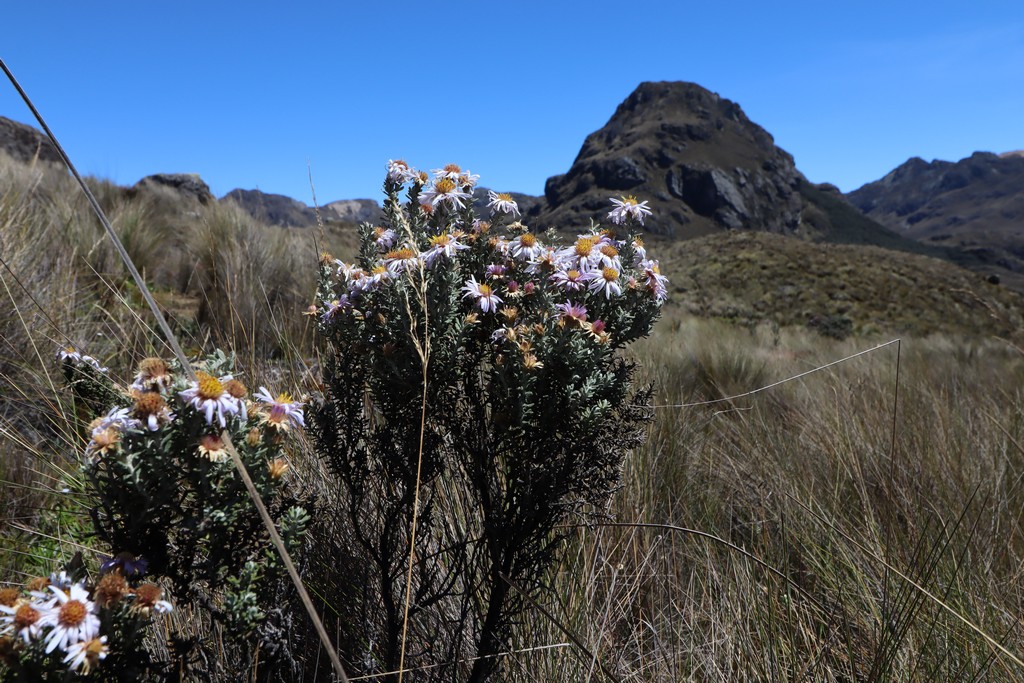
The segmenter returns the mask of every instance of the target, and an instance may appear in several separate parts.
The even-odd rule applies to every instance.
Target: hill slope
[[[989,283],[977,274],[938,259],[868,246],[817,244],[790,237],[747,231],[731,231],[694,239],[681,244],[657,246],[664,270],[672,279],[673,290],[669,301],[698,316],[722,318],[746,325],[770,320],[780,325],[847,326],[851,332],[886,331],[892,333],[927,334],[940,331],[988,335],[1011,335],[1021,326],[1024,296]]]

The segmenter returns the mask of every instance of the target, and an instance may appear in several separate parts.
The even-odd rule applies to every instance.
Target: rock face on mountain
[[[342,200],[331,202],[322,207],[325,214],[329,213],[331,217],[340,220],[360,224],[364,222],[379,223],[384,214],[380,206],[376,201],[369,199],[355,199],[353,200]]]
[[[258,190],[250,190],[234,189],[225,195],[220,201],[233,201],[257,220],[272,225],[287,227],[310,227],[317,224],[316,211],[299,201],[283,195],[265,193]]]
[[[798,232],[803,206],[798,186],[802,178],[789,154],[775,146],[772,136],[749,120],[738,105],[697,85],[683,82],[644,82],[619,107],[604,127],[588,136],[568,173],[548,179],[545,189],[546,207],[539,212],[540,228],[552,225],[584,227],[590,219],[610,210],[609,198],[628,194],[649,202],[654,212],[645,225],[649,231],[686,238],[729,228],[749,228],[781,233]]]
[[[901,234],[930,243],[958,247],[996,266],[1018,273],[1024,273],[1024,159],[1020,153],[995,154],[977,151],[969,157],[956,162],[912,158],[882,178],[848,194],[849,200],[865,214]]]
[[[157,192],[169,195],[176,195],[183,199],[197,202],[204,205],[209,204],[215,199],[209,187],[198,174],[155,174],[143,178],[132,187],[133,192]]]
[[[50,163],[63,164],[56,149],[45,134],[31,126],[0,116],[0,149],[14,159],[21,162],[30,162],[37,158],[41,161]]]

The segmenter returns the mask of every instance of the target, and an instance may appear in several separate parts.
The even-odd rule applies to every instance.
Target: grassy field
[[[711,241],[679,246],[664,261],[676,291],[653,337],[635,349],[646,379],[656,384],[654,417],[644,446],[627,457],[620,489],[602,522],[572,528],[565,555],[549,576],[549,595],[524,623],[502,681],[763,681],[937,681],[1024,680],[1024,640],[1021,636],[1024,490],[1023,354],[1018,346],[1019,302],[1011,293],[985,291],[947,311],[931,280],[912,283],[933,265],[898,274],[905,296],[889,297],[883,253],[851,250],[809,252],[773,236],[731,235],[743,247],[732,252]],[[68,180],[9,163],[0,166],[0,296],[0,537],[0,583],[42,574],[91,544],[76,471],[82,437],[73,427],[77,408],[61,385],[54,349],[73,343],[124,377],[142,356],[166,353],[133,288]],[[122,238],[189,347],[227,346],[237,353],[250,386],[285,377],[292,386],[311,388],[318,378],[317,347],[303,309],[312,301],[319,238],[340,255],[354,244],[353,234],[284,231],[260,226],[235,209],[213,206],[187,217],[98,181],[95,186]],[[808,314],[848,315],[852,323],[841,341],[808,328]],[[784,282],[783,263],[811,264],[827,287]],[[317,463],[298,448],[294,486],[317,487]],[[874,350],[817,372],[802,374],[869,348]],[[174,617],[187,628],[198,627],[184,611]]]

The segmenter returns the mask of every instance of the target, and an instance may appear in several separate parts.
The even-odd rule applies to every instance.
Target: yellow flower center
[[[478,290],[479,288],[479,294],[482,298],[491,296],[493,291],[491,287],[485,284],[480,284]]]
[[[576,241],[574,249],[575,255],[582,258],[589,257],[596,243],[595,239],[591,237],[581,237]]]
[[[566,271],[566,275],[568,280],[574,281],[578,280],[581,276],[581,272],[575,269],[571,269]]]
[[[379,265],[374,267],[371,271],[371,275],[381,275],[387,272],[386,266]]]
[[[520,244],[525,247],[533,247],[537,244],[537,240],[535,235],[531,233],[526,233],[520,236]]]
[[[417,254],[412,250],[408,248],[402,248],[388,252],[385,256],[385,260],[407,260],[415,258]]]
[[[610,258],[616,257],[619,253],[617,249],[613,245],[606,244],[601,247],[600,250],[602,254]]]
[[[435,188],[438,194],[448,194],[456,189],[456,183],[451,179],[447,177],[438,180],[435,184]]]
[[[602,276],[606,281],[611,282],[617,280],[619,276],[619,271],[611,267],[607,267],[602,270]]]
[[[497,193],[496,196],[499,201],[509,202],[514,201],[510,193]]]
[[[77,600],[70,600],[61,606],[57,619],[58,625],[66,627],[75,627],[80,625],[85,621],[87,614],[87,609],[85,604]]]
[[[635,206],[639,203],[636,197],[632,195],[629,196],[621,197],[621,201],[625,204],[631,206]]]
[[[436,236],[428,238],[430,243],[433,246],[447,247],[451,242],[451,238],[450,235],[446,234]]]
[[[200,371],[196,373],[197,378],[198,396],[204,400],[217,400],[224,394],[225,390],[223,385],[218,379],[207,373]]]
[[[459,165],[452,163],[445,165],[443,169],[446,173],[458,175],[462,173],[462,169]]]

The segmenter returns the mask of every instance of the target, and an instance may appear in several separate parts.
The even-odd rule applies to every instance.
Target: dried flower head
[[[149,357],[140,361],[137,374],[130,388],[139,391],[166,391],[173,379],[169,368],[165,361],[157,357]]]
[[[161,614],[167,613],[173,610],[171,603],[162,599],[163,591],[161,587],[153,583],[143,583],[135,589],[135,600],[132,606],[132,609],[148,615],[154,611]]]
[[[207,434],[200,437],[198,445],[198,451],[200,455],[207,458],[212,462],[220,462],[228,459],[228,454],[225,443],[219,434]]]
[[[171,422],[175,416],[171,413],[165,400],[161,394],[155,391],[146,391],[137,395],[133,408],[133,417],[139,420],[151,431],[155,431]]]
[[[287,461],[283,458],[276,458],[268,462],[268,471],[270,476],[273,480],[277,480],[281,479],[290,467]]]
[[[123,575],[118,571],[105,573],[99,581],[96,586],[93,597],[97,605],[104,608],[109,608],[120,602],[129,592],[129,587],[127,582]]]
[[[15,587],[5,587],[0,590],[0,606],[12,607],[21,597],[21,590]]]

